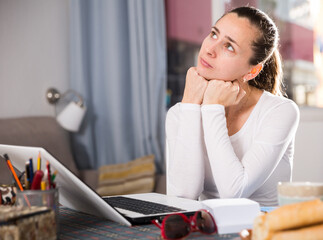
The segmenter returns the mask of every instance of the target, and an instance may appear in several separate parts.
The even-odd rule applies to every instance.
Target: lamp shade
[[[80,105],[72,101],[58,114],[57,118],[57,122],[64,128],[69,131],[76,132],[78,131],[82,122],[86,109],[84,106],[80,106]]]

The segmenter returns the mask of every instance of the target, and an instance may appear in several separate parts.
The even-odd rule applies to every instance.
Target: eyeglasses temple
[[[151,221],[154,225],[161,229],[162,229],[162,227],[159,223],[157,219],[155,219]]]

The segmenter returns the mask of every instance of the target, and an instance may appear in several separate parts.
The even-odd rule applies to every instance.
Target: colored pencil
[[[22,191],[24,190],[19,179],[18,178],[16,173],[12,165],[8,155],[6,154],[4,154],[4,157],[7,163],[8,167],[12,174],[20,190]]]

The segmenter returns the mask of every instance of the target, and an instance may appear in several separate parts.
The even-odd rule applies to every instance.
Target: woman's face
[[[232,81],[237,79],[240,80],[250,71],[252,66],[248,63],[253,54],[251,46],[252,46],[252,42],[257,36],[258,30],[253,26],[252,26],[247,18],[239,17],[234,13],[229,13],[219,20],[212,29],[212,32],[204,39],[199,53],[197,67],[197,72],[206,79],[210,80],[214,79]]]

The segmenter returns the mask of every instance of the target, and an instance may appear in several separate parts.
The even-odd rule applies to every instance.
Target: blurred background
[[[53,87],[62,92],[72,89],[82,96],[87,110],[79,131],[69,133],[73,155],[78,169],[97,169],[104,165],[128,162],[138,157],[154,154],[157,172],[164,174],[165,165],[165,142],[164,123],[167,110],[173,105],[181,100],[187,69],[195,64],[200,45],[218,18],[231,8],[248,5],[257,7],[268,13],[275,21],[280,31],[280,50],[283,60],[285,86],[288,97],[292,99],[299,105],[301,113],[301,123],[296,137],[294,171],[294,180],[307,181],[323,181],[323,150],[322,146],[323,128],[323,26],[323,0],[177,0],[57,0],[53,1],[33,0],[0,0],[0,84],[2,91],[0,95],[0,119],[15,119],[30,116],[55,116],[70,99],[63,101],[56,105],[49,104],[45,96],[48,89]]]
[[[224,12],[236,7],[248,5],[257,7],[264,11],[272,17],[280,30],[280,50],[284,63],[284,79],[288,96],[301,106],[306,106],[323,107],[322,80],[322,54],[323,50],[322,25],[322,1],[318,0],[287,0],[283,1],[269,0],[257,0],[249,1],[245,0],[201,1],[178,1],[166,0],[166,7],[168,59],[168,86],[169,94],[172,96],[170,105],[180,101],[187,67],[193,65],[199,50],[200,43],[208,33],[210,22],[214,23]]]

